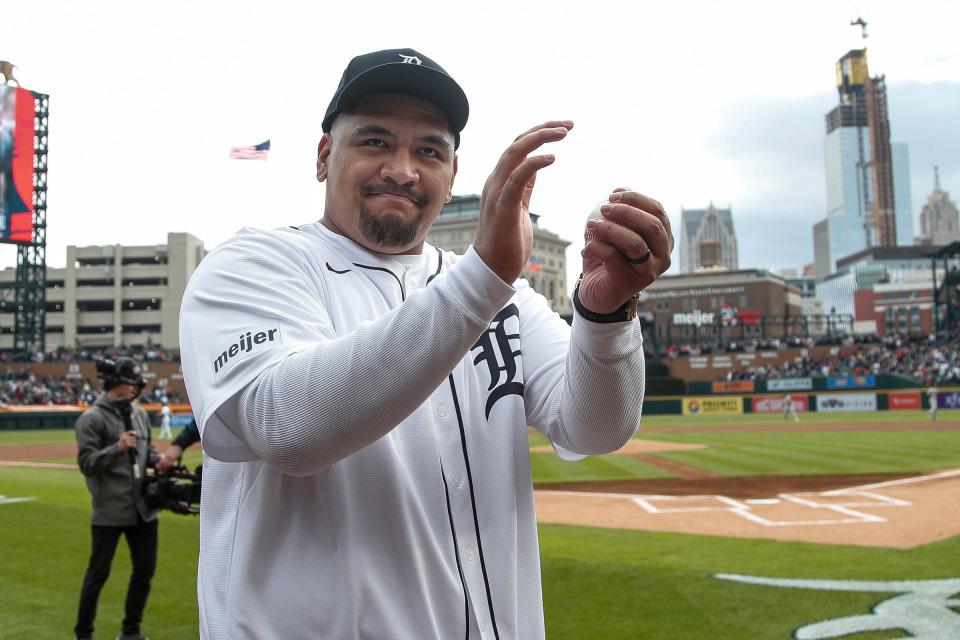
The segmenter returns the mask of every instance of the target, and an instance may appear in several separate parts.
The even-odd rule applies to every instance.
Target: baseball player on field
[[[928,417],[930,421],[936,421],[938,412],[938,388],[934,385],[930,385],[926,391],[926,393],[928,400]]]
[[[201,637],[208,640],[258,638],[448,640],[544,638],[539,559],[526,425],[531,425],[551,441],[558,455],[570,459],[617,450],[634,434],[640,419],[645,379],[641,329],[635,318],[638,293],[668,268],[674,241],[663,207],[647,196],[624,188],[605,195],[602,220],[590,220],[571,328],[551,308],[520,276],[534,241],[528,207],[536,173],[555,161],[542,147],[564,140],[574,123],[560,120],[534,126],[510,143],[484,185],[475,244],[462,256],[426,244],[426,233],[452,195],[461,132],[467,123],[468,103],[462,88],[436,62],[411,48],[362,54],[349,62],[323,120],[315,174],[327,190],[323,216],[318,222],[272,230],[244,229],[205,257],[186,288],[181,315],[181,347],[184,376],[205,447],[198,589]]]
[[[783,405],[783,417],[785,421],[791,416],[796,423],[800,422],[799,416],[793,404],[792,397],[789,393],[785,393],[782,401]]]

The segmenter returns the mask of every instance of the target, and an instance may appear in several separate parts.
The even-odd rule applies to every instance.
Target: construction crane
[[[868,23],[861,17],[859,17],[855,20],[850,22],[850,26],[860,26],[861,30],[861,37],[865,40],[868,36],[866,29]]]

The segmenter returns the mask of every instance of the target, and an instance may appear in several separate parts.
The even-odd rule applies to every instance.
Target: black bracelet
[[[639,300],[639,294],[635,294],[619,308],[612,312],[603,314],[591,311],[583,306],[579,298],[579,291],[580,281],[579,278],[574,290],[572,299],[573,305],[579,315],[585,319],[593,322],[602,323],[608,323],[625,322],[635,319],[637,315],[637,308]]]

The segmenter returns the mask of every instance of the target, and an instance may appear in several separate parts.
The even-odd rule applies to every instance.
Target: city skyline
[[[348,57],[363,50],[412,44],[441,62],[466,88],[473,114],[464,135],[455,194],[477,193],[500,153],[517,133],[544,119],[567,116],[578,122],[568,140],[550,149],[559,159],[540,175],[532,206],[544,227],[573,242],[567,253],[569,282],[575,281],[583,219],[613,186],[631,186],[663,201],[677,233],[682,208],[699,208],[711,201],[735,209],[742,268],[800,267],[813,261],[812,225],[826,214],[823,160],[823,115],[836,104],[833,65],[847,50],[862,47],[853,9],[819,1],[793,13],[755,1],[727,8],[699,2],[682,10],[603,2],[589,14],[542,15],[532,8],[511,7],[507,21],[495,2],[483,14],[450,16],[442,4],[423,3],[419,16],[366,21],[357,9],[272,8],[242,3],[197,6],[174,1],[162,11],[115,2],[37,4],[15,0],[0,28],[1,56],[19,65],[18,77],[26,87],[51,94],[48,263],[61,267],[66,245],[161,243],[169,230],[192,233],[212,248],[243,226],[279,226],[320,218],[324,191],[312,178],[320,115]],[[909,143],[914,229],[937,164],[945,191],[960,192],[960,136],[949,115],[960,110],[960,56],[949,26],[958,10],[944,1],[907,9],[889,1],[862,8],[869,24],[870,73],[887,75],[892,139]],[[227,160],[230,146],[272,140],[271,158],[265,164]],[[536,26],[512,47],[485,46],[513,34],[516,24]],[[641,26],[633,38],[610,37],[611,24]],[[335,33],[334,24],[359,25],[349,36]],[[14,265],[13,250],[0,252],[0,266]],[[457,28],[469,16],[471,30]]]

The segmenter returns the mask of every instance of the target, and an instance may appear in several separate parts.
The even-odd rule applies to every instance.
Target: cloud
[[[731,198],[740,251],[741,268],[785,266],[800,266],[813,260],[812,226],[825,216],[825,184],[823,150],[825,135],[824,115],[838,103],[835,92],[824,93],[789,99],[755,99],[735,104],[718,113],[719,125],[707,142],[707,150],[726,159],[741,184]],[[952,121],[960,110],[960,83],[912,83],[888,84],[892,141],[908,143],[911,169],[912,213],[915,223],[921,208],[933,186],[933,164],[940,167],[941,183],[945,189],[960,193],[960,128]]]

